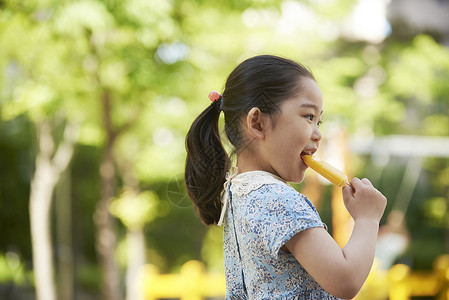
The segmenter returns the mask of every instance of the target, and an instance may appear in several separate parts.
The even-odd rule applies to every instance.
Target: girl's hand
[[[342,189],[343,197],[346,208],[355,221],[362,219],[370,219],[379,222],[384,212],[387,201],[386,197],[374,187],[368,179],[364,178],[360,180],[359,178],[353,178],[350,183],[352,187],[346,186]]]

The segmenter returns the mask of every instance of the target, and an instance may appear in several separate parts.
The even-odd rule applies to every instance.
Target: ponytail
[[[194,204],[201,219],[207,225],[217,224],[220,216],[221,208],[221,204],[220,197],[226,174],[230,167],[230,160],[225,150],[222,145],[219,133],[218,124],[220,112],[219,105],[219,101],[215,101],[200,114],[193,123],[186,137],[186,147],[187,153],[185,173],[185,182],[188,194]]]

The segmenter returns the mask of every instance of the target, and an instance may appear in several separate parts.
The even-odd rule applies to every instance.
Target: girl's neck
[[[272,169],[266,166],[256,157],[252,155],[244,154],[237,156],[237,164],[236,166],[238,167],[239,173],[241,173],[260,170],[260,171],[264,171],[268,172],[273,173]]]

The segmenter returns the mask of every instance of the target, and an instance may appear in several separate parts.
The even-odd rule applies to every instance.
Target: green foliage
[[[221,272],[224,268],[224,262],[222,244],[223,246],[223,227],[210,227],[204,239],[201,254],[202,260],[206,263],[208,270],[217,272]]]
[[[73,240],[75,259],[84,261],[87,265],[80,264],[79,268],[85,268],[89,269],[96,268],[97,256],[95,249],[95,244],[96,232],[94,222],[95,211],[97,202],[100,197],[100,185],[98,171],[100,162],[101,152],[98,147],[82,145],[76,146],[70,170],[72,181],[71,179],[72,188],[71,192],[72,196],[72,217],[74,221],[73,228],[74,235]],[[86,276],[91,272],[86,271]],[[99,274],[99,269],[95,271]]]
[[[159,200],[156,194],[150,191],[146,191],[138,193],[130,188],[125,187],[118,197],[110,200],[109,209],[111,214],[120,219],[125,226],[131,230],[141,230],[145,224],[150,222],[163,212],[158,206]]]
[[[445,47],[436,43],[431,37],[424,35],[417,35],[409,46],[400,51],[389,66],[390,81],[388,83],[398,97],[409,99],[416,98],[420,103],[429,105],[433,102],[438,102],[444,99],[447,103],[447,95],[449,91],[449,87],[446,80],[449,76],[449,50]]]
[[[24,265],[21,261],[19,256],[14,252],[8,252],[5,254],[0,253],[0,283],[13,283],[19,285],[25,284],[27,275]]]
[[[99,268],[97,265],[87,264],[83,264],[77,269],[76,276],[76,281],[79,282],[83,289],[88,290],[98,290],[99,284],[100,286],[101,273]]]
[[[410,44],[406,45],[392,43],[392,44],[386,51],[385,57],[388,58],[386,71],[390,75],[384,86],[385,92],[389,93],[390,97],[389,101],[399,103],[408,108],[404,113],[404,123],[397,121],[397,130],[401,130],[404,133],[411,133],[415,134],[447,136],[448,134],[449,114],[449,102],[447,95],[449,92],[448,80],[449,76],[449,50],[445,47],[436,43],[434,39],[426,35],[417,35]]]
[[[430,225],[439,228],[444,228],[449,229],[449,215],[448,200],[443,197],[433,197],[435,198],[428,199],[425,204],[424,211],[425,215],[429,221]]]
[[[30,259],[31,253],[28,207],[29,185],[30,175],[34,166],[32,159],[33,137],[30,131],[30,121],[22,117],[6,122],[0,122],[0,169],[3,170],[0,174],[0,227],[2,231],[0,235],[0,252],[6,253],[12,249],[15,249],[25,261]]]

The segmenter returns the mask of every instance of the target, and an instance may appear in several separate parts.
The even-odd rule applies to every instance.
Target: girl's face
[[[322,93],[314,80],[309,78],[303,78],[303,88],[300,95],[286,100],[281,104],[281,113],[273,118],[274,121],[267,127],[264,138],[260,143],[260,151],[263,168],[267,171],[277,175],[287,181],[299,183],[303,180],[305,171],[307,167],[301,159],[304,154],[313,154],[318,148],[322,136],[318,126],[321,121],[323,102]]]

